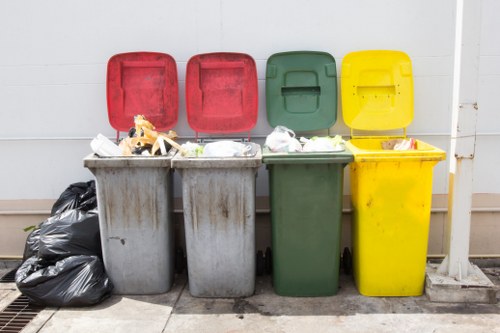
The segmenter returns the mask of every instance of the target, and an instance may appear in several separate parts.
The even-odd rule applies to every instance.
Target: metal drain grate
[[[14,269],[10,271],[0,278],[0,283],[11,283],[15,282],[15,275],[17,271],[18,268],[14,268]]]
[[[46,307],[41,306],[30,304],[29,300],[25,295],[21,295],[8,305],[5,309],[0,312],[0,332],[10,332],[8,333],[20,332],[35,316]]]

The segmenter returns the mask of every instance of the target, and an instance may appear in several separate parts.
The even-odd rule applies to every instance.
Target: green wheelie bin
[[[264,148],[263,159],[269,173],[272,230],[273,284],[276,293],[285,296],[329,296],[337,293],[339,282],[340,247],[344,168],[354,158],[348,150],[310,152],[276,153]],[[274,54],[268,59],[266,71],[266,99],[268,120],[272,127],[282,125],[297,132],[326,131],[335,123],[337,112],[337,75],[335,59],[329,53],[312,51],[295,51]]]

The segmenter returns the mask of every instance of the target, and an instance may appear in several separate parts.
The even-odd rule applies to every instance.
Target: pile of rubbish
[[[53,206],[51,212],[51,216],[34,228],[27,238],[23,258],[23,262],[17,270],[15,279],[18,289],[34,303],[49,306],[88,306],[97,304],[110,296],[113,286],[105,271],[102,258],[98,215],[95,182],[91,181],[71,184],[60,196]]]
[[[134,122],[135,126],[131,128],[126,138],[122,139],[118,145],[113,142],[101,134],[92,140],[91,147],[95,154],[101,157],[132,156],[136,155],[145,156],[154,156],[167,155],[172,147],[181,150],[181,146],[174,140],[177,139],[177,133],[171,130],[166,133],[156,131],[155,126],[142,115],[135,115]]]
[[[267,136],[264,146],[272,152],[276,153],[301,152],[339,152],[345,150],[345,142],[339,134],[333,137],[328,136],[324,137],[318,137],[316,136],[309,139],[303,137],[297,139],[293,130],[289,129],[284,126],[277,126],[272,133]]]

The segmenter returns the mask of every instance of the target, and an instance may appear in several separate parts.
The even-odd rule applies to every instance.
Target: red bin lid
[[[134,126],[134,116],[139,114],[144,115],[159,131],[170,129],[176,125],[178,117],[178,86],[176,62],[170,55],[151,52],[133,52],[114,55],[108,62],[107,73],[107,97],[108,117],[111,126],[118,131],[127,131]]]
[[[197,132],[210,133],[233,133],[250,131],[256,124],[258,113],[258,87],[255,61],[250,55],[238,53],[207,53],[193,56],[188,62],[186,73],[186,107],[189,126]]]

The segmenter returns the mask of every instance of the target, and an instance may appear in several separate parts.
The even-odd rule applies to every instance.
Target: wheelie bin
[[[341,83],[343,119],[351,129],[351,139],[346,145],[354,153],[354,161],[350,166],[350,171],[353,217],[352,249],[354,278],[359,292],[367,296],[415,296],[423,294],[431,207],[433,167],[445,157],[445,152],[423,141],[406,138],[406,128],[413,120],[413,84],[411,60],[405,52],[384,50],[371,50],[348,53],[342,61]],[[406,150],[395,150],[390,146],[403,142],[411,142],[413,146]]]
[[[114,294],[154,294],[169,291],[173,282],[173,247],[174,243],[171,212],[172,208],[172,184],[171,159],[174,155],[172,150],[167,156],[100,157],[94,154],[90,155],[84,159],[84,165],[95,175],[103,259],[106,271],[114,286]],[[140,114],[145,116],[155,125],[157,130],[165,130],[173,128],[177,121],[178,99],[177,70],[175,60],[165,53],[134,52],[115,55],[108,61],[107,74],[107,99],[109,120],[112,127],[118,131],[128,132],[134,125],[134,115]]]
[[[339,267],[344,168],[353,158],[349,151],[321,152],[273,153],[264,148],[263,160],[269,172],[271,218],[272,228],[273,285],[276,293],[285,296],[326,296],[336,294],[339,286]],[[273,127],[281,125],[298,132],[324,130],[325,134],[336,121],[337,109],[337,73],[335,60],[329,53],[312,51],[294,51],[274,54],[267,60],[266,77],[266,98],[268,121]]]
[[[241,297],[253,295],[255,287],[256,262],[255,243],[255,185],[257,170],[262,165],[261,147],[257,144],[248,141],[249,152],[248,156],[223,157],[191,157],[183,156],[178,152],[172,160],[172,167],[180,172],[182,180],[182,192],[188,269],[189,291],[194,297]],[[226,136],[249,131],[256,125],[258,108],[258,93],[255,60],[247,54],[222,52],[195,55],[187,62],[186,81],[186,104],[188,123],[196,132],[196,138],[199,132]]]

